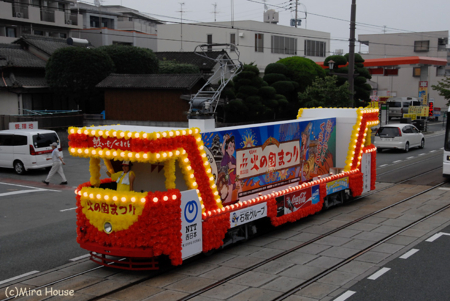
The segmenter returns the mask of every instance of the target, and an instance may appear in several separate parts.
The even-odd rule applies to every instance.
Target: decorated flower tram
[[[297,120],[204,130],[197,128],[168,128],[118,125],[78,128],[69,128],[69,153],[74,156],[90,158],[90,180],[82,184],[75,190],[77,202],[77,240],[81,247],[91,252],[91,259],[100,264],[126,269],[156,269],[158,260],[162,256],[168,257],[173,265],[179,265],[187,258],[216,249],[245,238],[256,231],[255,225],[265,221],[275,226],[295,221],[374,189],[376,176],[376,149],[371,143],[371,128],[378,123],[378,110],[358,108],[299,109]],[[114,182],[105,172],[112,174],[118,171],[122,161],[130,161],[135,175],[133,191],[114,191]]]

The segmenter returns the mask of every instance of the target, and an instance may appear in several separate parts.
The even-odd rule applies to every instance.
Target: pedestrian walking
[[[64,174],[62,165],[66,165],[62,158],[61,154],[58,149],[57,146],[58,146],[56,142],[52,142],[51,146],[53,150],[52,153],[51,158],[47,158],[47,160],[52,160],[53,164],[47,178],[42,182],[49,186],[49,181],[53,175],[57,172],[61,177],[63,181],[59,184],[61,185],[65,185],[68,183]]]

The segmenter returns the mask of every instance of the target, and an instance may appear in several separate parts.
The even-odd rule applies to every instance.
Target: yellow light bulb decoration
[[[166,179],[165,184],[165,186],[167,190],[176,188],[175,179],[176,181],[175,170],[175,159],[171,159],[164,162],[164,174]]]
[[[99,187],[100,185],[100,159],[98,158],[90,158],[90,163],[89,167],[90,175],[91,175],[90,180],[91,186]]]

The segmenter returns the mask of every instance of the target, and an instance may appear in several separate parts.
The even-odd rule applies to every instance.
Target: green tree
[[[444,97],[447,101],[447,104],[445,105],[449,106],[450,104],[450,77],[447,77],[440,81],[439,81],[437,85],[432,85],[432,89],[439,92],[439,95]]]
[[[100,113],[104,108],[103,93],[95,88],[96,85],[114,71],[114,64],[112,60],[106,52],[95,49],[91,49],[75,47],[67,47],[55,51],[49,59],[46,65],[46,78],[47,82],[53,91],[60,97],[73,101],[78,104],[80,109],[87,113]]]
[[[174,61],[170,61],[164,60],[159,62],[159,74],[196,74],[200,73],[200,69],[196,66],[191,64],[178,63]]]
[[[337,85],[338,76],[326,76],[325,78],[321,78],[317,77],[316,78],[311,85],[307,87],[305,91],[299,93],[299,100],[302,107],[350,107],[349,98],[351,93],[348,89],[349,84],[350,83],[346,82],[342,85]]]
[[[292,119],[296,117],[296,112],[299,109],[298,96],[297,96],[300,85],[296,81],[292,80],[292,73],[287,66],[281,63],[272,63],[267,65],[265,70],[265,74],[263,78],[270,86],[274,88],[276,92],[275,99],[278,103],[277,119]]]
[[[372,78],[368,70],[364,66],[364,60],[360,54],[355,53],[355,74],[359,74],[354,78],[354,96],[355,106],[358,106],[357,101],[362,101],[366,102],[370,101],[371,86],[366,82]],[[335,55],[327,57],[324,61],[324,66],[329,66],[329,61],[333,60],[335,63],[333,71],[335,73],[344,75],[348,75],[348,66],[346,66],[348,62],[349,54],[343,56],[339,55]],[[348,82],[348,78],[344,76],[338,76],[336,84],[340,86]],[[326,72],[330,75],[330,69]],[[340,68],[339,66],[345,66]]]
[[[258,121],[270,119],[273,119],[276,113],[278,105],[278,101],[275,100],[276,91],[267,84],[263,79],[259,77],[259,69],[254,64],[244,64],[243,69],[233,80],[234,88],[234,93],[236,99],[230,101],[225,107],[228,122]],[[234,94],[232,92],[228,92],[229,97]]]
[[[297,92],[301,92],[305,91],[308,86],[312,84],[313,80],[317,77],[323,78],[326,74],[324,70],[320,66],[310,59],[296,56],[281,59],[277,62],[286,66],[287,70],[287,75],[290,79],[298,84]]]
[[[107,46],[102,46],[96,49],[101,51],[105,51],[111,58],[114,63],[115,67],[115,72],[122,74],[151,74],[158,73],[159,67],[159,61],[156,57],[152,50],[145,48],[137,47],[133,46],[119,45],[111,45]]]

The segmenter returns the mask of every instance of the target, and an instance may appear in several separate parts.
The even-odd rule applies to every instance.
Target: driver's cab
[[[136,222],[147,207],[152,206],[160,202],[165,205],[180,202],[180,193],[189,190],[196,190],[203,213],[223,208],[211,169],[204,148],[199,128],[183,129],[113,125],[85,128],[69,128],[69,151],[72,156],[86,157],[90,159],[89,170],[90,176],[89,181],[79,186],[75,193],[80,197],[78,207],[94,227],[99,231],[107,234],[127,229]],[[132,162],[131,170],[135,173],[134,191],[116,191],[106,171],[112,174],[122,170],[122,161],[128,161]]]

